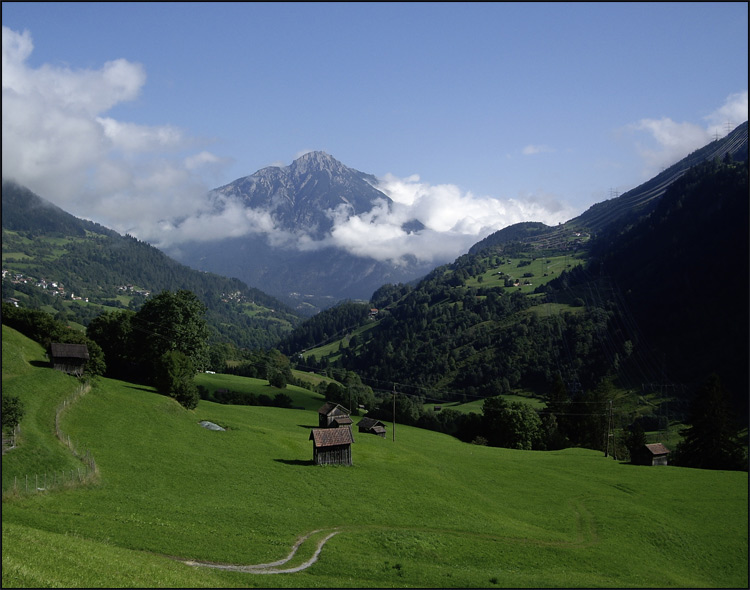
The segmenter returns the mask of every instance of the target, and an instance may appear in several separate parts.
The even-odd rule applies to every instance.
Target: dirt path
[[[269,563],[252,565],[229,565],[198,561],[182,561],[188,565],[198,567],[205,567],[230,571],[234,571],[259,574],[274,574],[293,573],[301,571],[309,567],[316,562],[323,547],[328,540],[341,531],[334,530],[318,542],[315,552],[311,558],[298,566],[292,568],[278,569],[278,567],[286,563],[292,559],[303,542],[313,535],[324,529],[318,529],[304,535],[298,539],[287,557],[278,561]]]
[[[274,574],[295,573],[308,568],[316,562],[326,542],[334,536],[342,531],[336,527],[319,541],[311,558],[300,565],[290,568],[279,568],[294,558],[300,546],[313,535],[326,531],[322,529],[314,530],[298,538],[287,557],[277,561],[268,563],[251,565],[235,565],[177,559],[184,564],[195,567],[204,567],[223,570],[257,574]],[[464,531],[446,531],[442,529],[419,529],[425,532],[458,534],[462,536],[501,539],[514,542],[529,543],[540,546],[588,546],[599,542],[596,525],[591,514],[585,507],[585,498],[578,498],[570,501],[570,506],[576,518],[577,534],[574,540],[551,541],[518,539],[500,536],[475,533]],[[370,525],[376,529],[380,527]]]

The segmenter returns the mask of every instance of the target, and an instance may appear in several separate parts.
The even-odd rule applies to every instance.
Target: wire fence
[[[66,410],[84,395],[90,391],[91,387],[89,383],[82,383],[73,394],[64,400],[57,406],[55,414],[55,435],[83,465],[73,469],[64,469],[38,474],[28,474],[24,476],[15,476],[12,487],[3,493],[2,496],[28,494],[75,487],[94,481],[98,475],[98,468],[92,453],[87,449],[77,444],[61,428],[61,419]]]

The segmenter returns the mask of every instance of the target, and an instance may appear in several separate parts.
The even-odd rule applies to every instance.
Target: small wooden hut
[[[358,424],[359,432],[373,434],[386,438],[386,430],[385,426],[381,421],[368,417],[363,417]]]
[[[54,369],[62,371],[66,373],[80,377],[84,373],[85,366],[90,357],[87,346],[83,344],[57,343],[52,343],[50,347],[50,355],[52,363]]]
[[[346,465],[352,465],[352,460],[351,445],[354,441],[351,426],[338,428],[324,428],[312,429],[309,439],[313,441],[313,461],[315,465],[325,465],[329,464]]]
[[[327,402],[318,410],[319,418],[319,428],[336,428],[340,426],[350,426],[352,423],[350,416],[350,412],[345,408],[340,405],[333,402]]]
[[[671,452],[661,443],[644,444],[643,446],[635,451],[631,457],[631,462],[638,465],[663,466],[668,465],[668,454]]]

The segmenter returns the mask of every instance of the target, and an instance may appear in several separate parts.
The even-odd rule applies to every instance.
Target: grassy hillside
[[[97,482],[34,494],[7,495],[7,482],[31,469],[57,469],[66,451],[51,434],[42,435],[57,404],[78,383],[45,367],[28,364],[39,361],[40,350],[20,335],[3,328],[3,387],[12,382],[26,403],[38,407],[22,420],[22,431],[41,433],[3,457],[3,587],[748,587],[747,473],[637,467],[604,458],[601,452],[579,449],[550,452],[527,452],[468,445],[434,432],[397,425],[394,442],[390,423],[387,439],[355,433],[352,467],[313,467],[309,430],[318,420],[314,410],[227,406],[202,402],[192,412],[144,387],[102,378],[62,416],[62,430],[93,452],[100,472]],[[274,562],[288,555],[299,536],[313,533],[286,566],[300,565],[311,558],[319,541],[337,531],[323,547],[317,562],[299,572],[268,575],[192,566],[180,559],[247,565]],[[227,427],[223,433],[198,426],[205,419]],[[26,463],[24,445],[43,457],[32,465]],[[47,380],[54,396],[36,387]]]

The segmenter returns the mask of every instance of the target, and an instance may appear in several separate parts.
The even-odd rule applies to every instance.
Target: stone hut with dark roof
[[[661,443],[644,444],[641,448],[636,450],[631,457],[631,462],[638,465],[663,466],[668,465],[668,454],[671,452]]]
[[[312,429],[310,435],[309,440],[313,440],[313,463],[316,465],[326,465],[330,464],[341,465],[352,465],[352,460],[351,445],[354,441],[351,426],[336,428],[324,428]]]
[[[57,343],[50,344],[50,356],[54,369],[62,371],[66,373],[80,377],[84,373],[85,366],[90,357],[87,346],[83,344]]]
[[[364,433],[374,434],[385,438],[386,434],[386,429],[384,424],[379,420],[368,417],[363,417],[358,424],[359,432]]]
[[[319,428],[335,428],[343,426],[350,426],[352,422],[349,411],[340,405],[333,402],[327,402],[318,410],[319,418]]]

